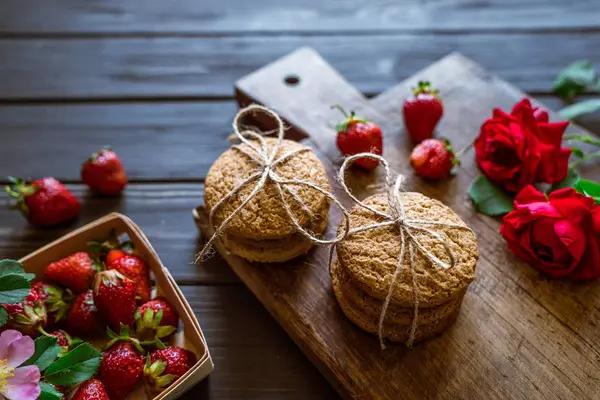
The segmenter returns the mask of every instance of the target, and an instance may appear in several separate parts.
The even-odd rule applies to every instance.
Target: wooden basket
[[[146,237],[137,225],[126,216],[116,213],[112,213],[72,232],[28,255],[20,260],[27,272],[34,273],[37,279],[41,279],[46,266],[51,262],[67,256],[74,252],[86,249],[88,242],[108,237],[114,229],[119,234],[127,234],[133,242],[136,250],[147,262],[156,282],[156,294],[165,297],[176,309],[179,315],[183,329],[175,335],[174,343],[195,353],[198,361],[186,374],[164,391],[155,397],[154,400],[167,400],[176,399],[211,373],[214,367],[204,336],[195,315],[187,301],[169,272],[163,265],[157,254]],[[141,384],[127,399],[148,399]]]

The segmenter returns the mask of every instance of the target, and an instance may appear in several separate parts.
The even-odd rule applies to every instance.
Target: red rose
[[[563,277],[568,276],[574,279],[592,279],[600,277],[600,206],[596,205],[593,199],[578,193],[572,188],[562,189],[551,193],[548,198],[532,186],[526,186],[515,198],[515,209],[504,217],[500,232],[506,241],[509,248],[515,255],[529,264],[554,277]]]
[[[494,109],[492,118],[485,121],[481,127],[480,134],[474,144],[477,163],[487,178],[510,192],[517,192],[526,186],[536,182],[553,183],[558,182],[566,177],[571,150],[567,148],[561,148],[562,137],[569,122],[549,123],[539,109],[533,109],[528,99],[523,99],[514,106],[510,115],[499,109]]]

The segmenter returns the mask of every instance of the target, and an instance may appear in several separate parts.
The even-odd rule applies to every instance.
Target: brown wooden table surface
[[[43,231],[32,228],[16,213],[0,208],[0,257],[19,258],[74,228],[114,210],[127,214],[144,230],[192,305],[205,332],[216,365],[215,373],[183,398],[232,399],[337,399],[336,393],[218,256],[201,268],[191,263],[201,241],[190,212],[203,199],[203,180],[210,165],[228,145],[226,139],[236,107],[233,94],[233,81],[303,45],[312,46],[353,84],[368,95],[376,95],[455,49],[558,110],[563,104],[551,94],[552,79],[560,69],[574,59],[588,58],[600,66],[600,6],[596,0],[565,1],[561,0],[509,0],[389,1],[255,0],[152,2],[113,0],[98,2],[5,0],[0,3],[0,175],[3,185],[7,174],[34,177],[50,174],[66,182],[85,203],[80,219],[71,227]],[[121,155],[132,183],[121,199],[107,199],[89,195],[79,180],[79,165],[90,153],[108,143]],[[580,122],[593,132],[600,133],[600,116],[595,113]]]

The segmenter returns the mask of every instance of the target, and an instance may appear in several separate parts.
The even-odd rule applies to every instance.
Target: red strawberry
[[[47,325],[50,327],[59,322],[64,320],[73,300],[73,295],[69,289],[65,290],[58,286],[45,282],[38,282],[32,286],[32,290],[37,292],[41,301],[44,303],[47,311]]]
[[[99,335],[103,334],[103,325],[101,316],[96,307],[94,301],[94,296],[92,290],[88,290],[78,296],[68,312],[66,322],[67,330],[79,336],[87,337]]]
[[[107,392],[112,400],[120,400],[125,398],[136,385],[143,373],[144,359],[131,343],[123,342],[115,345],[103,353],[103,357],[98,370],[98,377],[104,384]]]
[[[44,305],[37,292],[32,289],[23,302],[15,304],[2,304],[9,316],[8,321],[5,326],[8,328],[12,328],[17,330],[28,336],[37,337],[47,325],[47,313]]]
[[[151,296],[151,292],[152,284],[150,278],[149,268],[145,261],[136,255],[127,253],[121,249],[115,249],[109,251],[106,257],[106,264],[108,269],[117,271],[134,282],[137,299],[141,303],[148,301]]]
[[[96,379],[91,379],[82,383],[77,389],[71,400],[110,400],[104,385],[100,380]]]
[[[81,174],[82,180],[87,185],[93,190],[101,194],[110,195],[116,195],[121,193],[127,184],[127,178],[121,161],[114,151],[108,149],[104,149],[92,155],[82,166]]]
[[[407,131],[414,142],[419,143],[424,140],[433,136],[436,127],[443,114],[443,105],[438,95],[438,91],[432,89],[429,82],[420,81],[417,88],[413,88],[413,97],[409,97],[404,101],[403,108],[404,120]]]
[[[58,354],[59,357],[66,355],[69,351],[73,349],[83,341],[77,338],[72,338],[66,331],[62,330],[57,330],[45,335],[55,337],[58,339],[57,344],[62,348]]]
[[[333,107],[340,109],[346,119],[336,125],[337,137],[337,147],[344,156],[349,156],[366,152],[381,155],[383,150],[383,144],[382,131],[378,125],[370,121],[356,117],[353,111],[349,116],[342,107],[337,105]],[[379,162],[376,160],[365,158],[358,158],[354,163],[368,170],[372,170],[376,168]]]
[[[33,225],[41,227],[49,227],[68,222],[74,219],[78,216],[80,209],[80,203],[70,191],[64,187],[64,185],[56,179],[48,177],[37,180],[30,184],[20,179],[8,177],[12,185],[5,188],[10,196],[17,199],[16,206],[22,213]]]
[[[157,350],[146,358],[146,363],[144,367],[145,386],[152,392],[159,392],[165,389],[182,376],[190,369],[192,368],[196,361],[196,357],[194,353],[179,347],[174,346],[170,346],[163,349]]]
[[[52,281],[60,284],[72,290],[76,293],[82,293],[91,287],[96,273],[101,268],[89,254],[85,252],[77,252],[67,257],[54,262],[47,266],[44,272],[45,277]]]
[[[94,286],[94,301],[101,315],[108,321],[111,328],[116,331],[120,331],[122,325],[129,326],[133,326],[136,309],[136,296],[134,283],[117,271],[113,270],[108,270],[97,274]]]
[[[410,162],[417,175],[427,179],[435,180],[444,178],[449,174],[454,165],[458,165],[459,161],[456,157],[448,141],[444,141],[436,139],[427,139],[414,148],[410,158]]]
[[[549,114],[547,110],[541,107],[535,106],[532,108],[533,112],[534,119],[538,122],[548,123],[549,121]]]
[[[160,297],[145,303],[141,306],[136,313],[136,333],[137,337],[143,340],[152,340],[165,338],[177,331],[178,321],[179,317],[176,311],[165,299]]]

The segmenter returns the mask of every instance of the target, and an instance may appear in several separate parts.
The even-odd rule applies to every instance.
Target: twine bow
[[[341,186],[350,198],[359,206],[370,211],[384,219],[385,221],[349,230],[346,237],[373,229],[383,228],[389,226],[395,226],[399,232],[401,244],[398,260],[389,289],[383,304],[378,324],[378,332],[381,348],[385,349],[383,334],[384,321],[394,291],[394,287],[402,270],[408,246],[409,262],[409,267],[411,278],[413,305],[413,315],[408,339],[406,345],[411,348],[418,325],[419,299],[418,285],[414,262],[414,253],[415,247],[435,265],[444,269],[454,268],[455,262],[455,257],[448,244],[439,234],[426,227],[429,226],[439,226],[449,228],[472,230],[464,225],[417,219],[406,218],[404,204],[402,197],[402,186],[405,179],[403,175],[399,175],[394,179],[393,175],[388,163],[383,157],[370,153],[361,153],[346,158],[339,172],[339,181]],[[378,160],[383,166],[386,174],[387,196],[388,206],[391,212],[385,213],[360,201],[352,194],[345,181],[345,173],[354,160],[359,158],[369,158]],[[444,262],[421,244],[413,232],[420,231],[425,233],[442,245],[450,261],[449,263]],[[330,257],[330,266],[332,260],[334,246],[332,246]]]
[[[349,230],[349,220],[347,212],[337,198],[323,188],[309,182],[298,179],[288,178],[283,178],[275,172],[275,168],[289,159],[303,152],[312,151],[306,147],[299,148],[288,152],[276,158],[284,138],[285,126],[278,114],[268,108],[258,105],[251,105],[238,112],[233,121],[233,128],[234,134],[246,147],[235,144],[232,148],[248,157],[256,165],[256,169],[253,173],[238,184],[226,195],[216,203],[209,214],[209,225],[214,228],[214,217],[217,211],[228,201],[238,194],[243,188],[256,181],[255,186],[238,207],[220,224],[197,257],[197,261],[203,261],[209,253],[215,240],[223,234],[233,219],[263,188],[267,182],[273,183],[287,215],[298,233],[314,244],[333,245],[341,241]],[[288,193],[296,204],[300,208],[313,220],[314,215],[302,200],[295,192],[290,190],[288,186],[303,186],[308,187],[321,193],[335,203],[342,213],[345,229],[333,239],[329,240],[320,238],[300,225],[283,193]],[[265,133],[261,134],[251,130],[243,130],[240,122],[246,115],[259,111],[271,116],[277,123],[277,139],[270,152],[267,142],[264,138]]]

